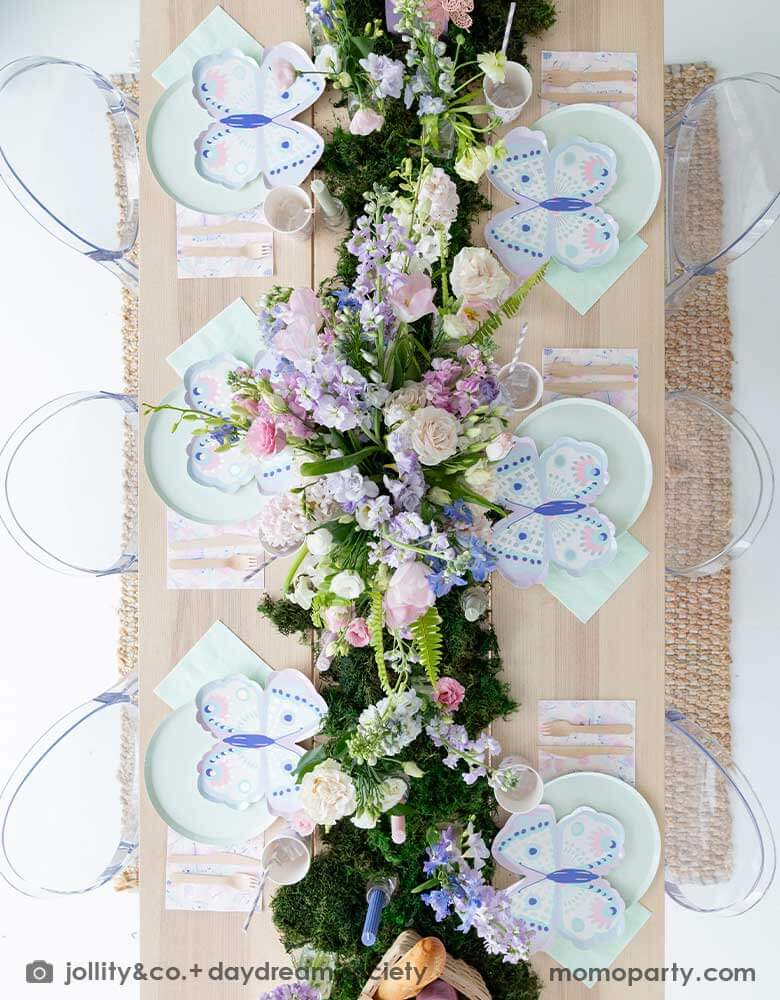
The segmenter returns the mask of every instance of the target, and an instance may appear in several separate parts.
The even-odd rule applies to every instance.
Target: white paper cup
[[[313,227],[313,211],[308,194],[300,188],[292,186],[273,187],[266,195],[263,206],[266,222],[277,233],[303,239],[310,235]]]
[[[504,123],[512,122],[517,118],[533,92],[533,84],[531,76],[527,69],[520,63],[509,61],[506,66],[505,82],[496,84],[488,78],[484,80],[483,89],[486,101],[498,118]]]
[[[544,391],[544,382],[541,373],[531,364],[524,362],[516,362],[506,366],[499,372],[498,379],[505,401],[516,412],[525,412],[535,407],[540,401]]]
[[[266,871],[267,879],[278,885],[291,885],[301,881],[307,875],[311,862],[311,851],[302,837],[290,831],[275,837],[267,843],[262,853],[261,862]]]
[[[540,775],[529,763],[519,756],[508,756],[501,761],[497,770],[499,775],[504,771],[511,771],[517,776],[518,782],[517,787],[505,790],[494,786],[494,795],[499,805],[508,812],[515,814],[529,812],[538,806],[541,802],[544,790],[544,784]]]

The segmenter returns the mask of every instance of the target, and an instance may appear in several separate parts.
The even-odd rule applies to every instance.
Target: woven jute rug
[[[666,704],[692,718],[728,748],[731,741],[729,711],[731,691],[730,616],[731,581],[728,569],[712,576],[695,579],[667,577],[665,598]],[[680,877],[696,881],[715,881],[728,876],[730,869],[730,815],[726,794],[702,793],[700,765],[667,748],[666,771],[666,863]],[[682,308],[666,321],[666,385],[668,390],[687,389],[728,400],[731,395],[731,335],[726,274],[722,272],[699,282]],[[731,501],[728,469],[721,480],[723,496],[699,487],[694,475],[681,489],[675,485],[676,504],[667,504],[667,535],[678,542],[684,534],[686,512],[697,510],[698,516],[690,519],[690,545],[695,548],[697,527],[708,521],[727,535]],[[717,135],[713,129],[711,138],[713,155],[695,165],[699,186],[695,216],[702,230],[702,242],[720,229],[721,205]],[[713,68],[705,64],[667,65],[665,73],[665,115],[678,111],[716,78]],[[674,441],[696,447],[702,456],[718,452],[721,465],[729,444],[710,427],[692,426],[686,434],[668,432],[667,478],[676,474]]]
[[[119,609],[118,668],[121,678],[138,674],[138,578],[136,573],[123,573],[121,579],[121,589]],[[138,299],[123,286],[121,290],[122,302],[122,330],[123,392],[138,399]],[[127,717],[123,723],[120,776],[123,814],[127,817],[131,815],[137,816],[138,805],[137,744],[138,738],[137,725]],[[124,444],[124,473],[125,541],[129,540],[131,532],[136,531],[138,496],[138,435],[128,429]],[[120,207],[120,220],[124,221],[127,204],[119,146],[114,144],[116,194]],[[138,101],[138,79],[134,74],[112,77],[112,82],[125,94]],[[118,889],[136,888],[138,882],[138,865],[129,865],[115,881],[114,886]],[[137,245],[129,257],[137,264]],[[140,138],[136,125],[136,141]]]

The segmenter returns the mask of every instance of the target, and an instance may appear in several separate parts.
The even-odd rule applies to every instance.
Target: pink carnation
[[[434,691],[434,698],[437,703],[453,712],[457,710],[462,703],[465,696],[465,688],[454,678],[445,676],[440,678],[437,682]]]
[[[370,641],[370,636],[367,624],[364,618],[359,617],[352,620],[348,626],[345,633],[345,638],[348,643],[354,647],[364,647],[368,645]]]
[[[259,417],[253,421],[245,438],[246,444],[250,451],[256,456],[262,458],[270,457],[283,449],[286,445],[286,437],[284,433],[275,423],[272,419],[265,417]]]

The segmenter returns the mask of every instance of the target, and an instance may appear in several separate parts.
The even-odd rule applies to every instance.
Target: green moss
[[[256,610],[270,619],[278,631],[283,635],[287,636],[299,633],[302,642],[309,642],[313,624],[309,613],[293,602],[285,599],[276,601],[266,594]]]

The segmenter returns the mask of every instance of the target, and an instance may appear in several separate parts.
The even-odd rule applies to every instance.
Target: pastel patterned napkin
[[[610,404],[625,414],[636,424],[638,419],[639,361],[638,349],[610,348],[563,348],[545,347],[542,353],[542,374],[546,385],[541,403],[545,404],[567,396],[566,391],[553,391],[546,387],[551,383],[557,384],[570,383],[580,390],[590,382],[602,384],[612,381],[623,383],[631,381],[635,384],[631,390],[588,393],[586,398],[591,398]],[[551,371],[555,365],[575,366],[579,370],[574,374],[560,375]],[[607,367],[614,367],[620,371],[614,376],[600,370]],[[600,369],[596,375],[588,371],[594,368]]]
[[[169,590],[263,589],[265,582],[265,569],[246,580],[250,570],[238,570],[227,567],[219,568],[205,568],[198,564],[204,560],[223,559],[242,554],[257,555],[262,561],[267,558],[258,540],[259,530],[259,517],[231,525],[207,525],[189,520],[167,509],[168,567],[167,586]],[[246,541],[242,543],[219,541],[226,535],[246,535]],[[187,568],[172,568],[171,563],[175,560],[192,560],[192,566]]]
[[[616,777],[635,785],[636,705],[634,701],[606,700],[541,700],[538,704],[538,737],[539,755],[538,770],[545,781],[576,771],[598,772]],[[565,737],[542,736],[545,724],[557,720],[582,725],[628,724],[632,727],[631,735],[598,735],[579,733]],[[557,757],[552,751],[555,746],[569,747],[576,746],[596,747],[601,746],[616,746],[629,748],[625,755],[615,756],[602,756],[596,755],[585,758]]]
[[[218,5],[163,62],[152,74],[155,80],[165,88],[191,73],[194,63],[201,57],[232,47],[238,48],[245,54],[261,61],[264,49],[262,45]]]
[[[177,265],[179,278],[272,277],[274,272],[273,233],[266,224],[262,207],[234,216],[213,215],[202,213],[177,205]],[[259,244],[268,248],[268,255],[255,260],[239,252],[234,256],[225,256],[221,252],[232,247],[239,251],[251,245]],[[211,249],[219,250],[220,254],[215,256],[201,255]],[[186,249],[198,249],[198,255],[187,254]],[[188,231],[197,228],[211,232],[194,232]]]
[[[622,111],[636,119],[638,111],[637,101],[638,79],[636,53],[600,52],[588,52],[584,51],[564,52],[543,50],[541,64],[542,74],[541,93],[543,114],[562,106],[569,105],[575,97],[577,102],[592,102],[594,95],[600,96],[614,93],[616,100],[598,102]],[[575,82],[550,80],[545,75],[556,71],[572,72],[582,77]],[[589,74],[605,74],[604,80],[589,78]],[[611,72],[616,79],[608,79]]]
[[[233,875],[237,873],[259,874],[260,870],[259,863],[265,843],[265,833],[246,842],[218,848],[190,840],[168,828],[167,835],[166,909],[173,910],[223,912],[249,912],[255,895],[255,891],[243,892],[228,885],[205,885],[196,881],[198,875]],[[188,862],[172,862],[170,857],[178,855],[212,855],[218,852],[239,854],[257,862],[253,867],[252,860],[245,866]],[[173,882],[171,877],[173,872],[194,875],[193,883]]]

